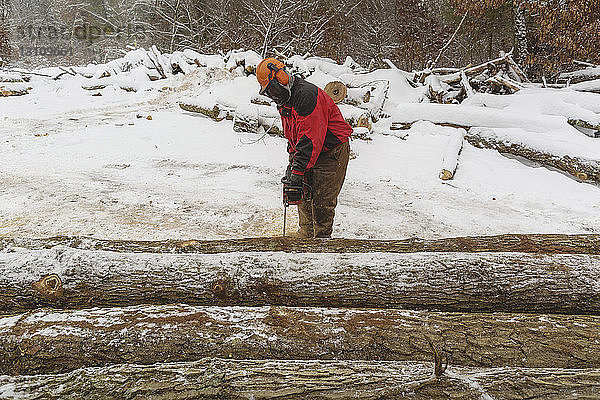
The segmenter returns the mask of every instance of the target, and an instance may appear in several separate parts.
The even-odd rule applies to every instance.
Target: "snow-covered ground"
[[[112,87],[96,91],[82,90],[83,77],[56,80],[35,77],[30,95],[0,99],[0,235],[38,237],[60,235],[88,235],[101,238],[136,239],[192,238],[203,239],[280,235],[283,223],[280,179],[287,165],[286,144],[283,138],[234,133],[231,121],[218,122],[180,109],[176,101],[183,96],[195,96],[209,86],[224,96],[244,96],[259,88],[253,76],[237,78],[205,68],[149,83],[136,93]],[[423,121],[414,125],[405,141],[395,136],[374,133],[372,141],[353,140],[351,146],[357,157],[349,162],[347,179],[339,199],[333,236],[388,239],[417,236],[425,238],[510,233],[600,233],[600,187],[576,181],[562,173],[529,165],[490,150],[479,150],[465,143],[454,180],[443,183],[438,177],[447,137],[443,128]],[[296,212],[292,209],[288,216],[288,225],[295,228]]]

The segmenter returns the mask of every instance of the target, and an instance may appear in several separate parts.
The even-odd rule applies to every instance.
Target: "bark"
[[[523,66],[528,56],[527,23],[527,11],[522,0],[513,0],[513,7],[515,31],[515,42],[517,50],[517,63]]]
[[[0,319],[0,374],[23,374],[62,373],[86,366],[104,366],[116,363],[132,363],[145,364],[192,361],[205,357],[215,357],[239,359],[291,359],[417,361],[431,361],[430,339],[448,364],[479,367],[600,368],[599,316],[587,316],[418,312],[402,310],[266,307],[203,307],[184,305],[103,308],[57,312],[42,310]]]
[[[305,306],[395,308],[474,312],[488,312],[492,311],[585,314],[600,314],[600,256],[578,255],[537,255],[510,253],[327,254],[236,253],[228,254],[143,254],[102,252],[60,248],[49,250],[0,253],[0,314],[18,313],[41,307],[66,308],[107,307],[152,304],[184,303],[194,305]]]
[[[581,128],[594,130],[596,131],[600,131],[600,125],[590,123],[590,122],[579,119],[569,119],[568,122],[570,125]]]
[[[47,249],[57,246],[64,246],[87,250],[102,250],[120,252],[147,253],[200,253],[207,254],[237,252],[261,252],[265,251],[299,253],[354,253],[377,252],[404,253],[427,252],[516,252],[546,254],[583,254],[600,255],[600,234],[504,234],[492,236],[473,236],[425,240],[417,238],[394,240],[336,239],[295,239],[287,237],[276,237],[212,240],[170,240],[148,241],[115,240],[73,236],[59,236],[39,239],[0,237],[0,251],[8,251],[13,247],[31,249]]]
[[[79,369],[67,374],[43,375],[20,377],[0,376],[0,394],[3,387],[11,389],[16,397],[23,399],[138,399],[142,398],[163,399],[277,399],[286,398],[321,399],[420,399],[445,398],[479,400],[483,398],[522,399],[572,399],[597,397],[600,393],[600,371],[592,369],[581,370],[502,368],[478,368],[450,367],[442,377],[432,376],[432,363],[403,362],[248,360],[229,360],[212,358],[186,363],[157,364],[150,366],[123,364],[106,367]]]
[[[485,129],[470,129],[465,137],[468,142],[475,147],[493,149],[503,153],[519,156],[546,166],[556,168],[584,181],[590,180],[600,184],[600,161],[564,155],[554,154],[530,147],[523,143],[517,142],[510,143],[487,134]]]
[[[219,122],[224,119],[233,120],[234,116],[234,110],[228,107],[223,106],[218,104],[214,104],[212,108],[203,106],[196,104],[191,104],[184,102],[180,102],[179,105],[183,110],[202,114],[215,120]]]

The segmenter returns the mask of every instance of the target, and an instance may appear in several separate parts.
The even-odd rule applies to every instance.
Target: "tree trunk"
[[[516,58],[517,63],[522,66],[525,64],[528,54],[527,25],[527,12],[522,0],[513,0],[513,7],[515,31],[515,41],[517,53]]]
[[[119,252],[150,253],[200,253],[205,254],[239,252],[262,252],[266,251],[298,253],[354,253],[377,252],[403,253],[426,252],[517,252],[547,254],[585,254],[600,255],[600,234],[504,234],[492,236],[473,236],[427,240],[418,238],[395,240],[333,239],[294,239],[286,237],[274,237],[216,240],[178,240],[142,241],[99,239],[87,237],[67,236],[59,236],[39,239],[0,237],[0,252],[14,247],[30,249],[47,249],[57,246],[64,246],[88,250],[103,250]]]
[[[244,359],[318,359],[412,361],[431,361],[432,357],[428,341],[432,341],[442,355],[453,365],[496,367],[504,366],[546,368],[600,368],[600,317],[555,315],[442,313],[395,310],[270,307],[200,307],[185,305],[169,305],[94,309],[55,312],[44,310],[0,318],[0,374],[23,374],[60,373],[86,366],[103,366],[116,363],[152,364],[159,362],[193,361],[205,357]]]
[[[321,399],[430,399],[445,398],[477,400],[489,398],[516,399],[564,399],[595,398],[600,392],[600,370],[581,370],[502,368],[498,369],[451,367],[440,377],[432,376],[432,363],[400,362],[269,360],[230,360],[213,358],[186,363],[159,364],[146,366],[124,364],[98,368],[79,369],[67,374],[18,377],[0,376],[0,396],[4,386],[20,399],[58,398],[65,399],[131,399],[135,398],[170,399],[277,399],[286,398]]]
[[[518,253],[502,253],[334,254],[237,253],[227,254],[141,254],[60,249],[0,253],[0,313],[10,314],[42,307],[67,308],[106,307],[154,304],[184,303],[195,305],[257,305],[396,308],[475,312],[521,312],[587,314],[600,315],[600,256],[580,255],[533,255]]]

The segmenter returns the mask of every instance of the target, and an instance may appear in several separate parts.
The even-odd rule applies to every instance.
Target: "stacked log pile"
[[[341,65],[327,58],[295,55],[284,60],[291,73],[301,76],[327,91],[337,103],[346,120],[354,129],[353,139],[373,140],[373,132],[395,135],[405,140],[411,132],[399,134],[396,130],[409,130],[415,122],[426,120],[438,125],[458,128],[455,132],[443,135],[444,149],[440,154],[439,179],[453,179],[459,166],[459,156],[465,140],[475,147],[495,150],[501,153],[530,161],[529,165],[540,165],[564,172],[578,180],[598,184],[600,179],[598,144],[587,139],[582,133],[593,139],[600,137],[600,112],[598,94],[600,67],[584,63],[585,69],[558,75],[554,83],[532,83],[516,63],[510,52],[500,54],[499,58],[477,65],[468,65],[462,68],[429,68],[411,73],[399,70],[388,60],[389,65],[397,74],[382,74],[382,70],[370,70],[362,67],[349,57]],[[34,72],[15,70],[0,73],[0,96],[16,96],[28,94],[31,86],[27,81],[38,74],[57,80],[77,76],[84,77],[82,87],[97,96],[110,85],[132,93],[144,89],[153,81],[166,79],[176,74],[190,74],[200,68],[210,71],[226,71],[233,76],[253,75],[261,57],[253,51],[231,51],[224,56],[199,54],[191,49],[166,55],[153,46],[149,50],[137,49],[107,63],[82,67],[60,67]],[[267,98],[256,93],[217,97],[207,90],[198,96],[180,98],[178,104],[184,110],[201,114],[217,121],[231,120],[234,132],[283,136],[281,120],[275,104]],[[388,101],[392,82],[416,93],[419,101],[411,112],[407,112],[409,106]],[[518,106],[528,97],[528,104],[539,104],[540,114],[533,115],[521,112]],[[547,132],[547,136],[522,134],[523,130],[536,133]],[[432,109],[430,102],[440,106]],[[469,107],[478,109],[468,113]]]
[[[212,241],[179,241],[134,242],[65,237],[32,240],[3,238],[0,242],[0,369],[0,398],[265,398],[461,398],[533,398],[556,399],[600,396],[600,346],[596,338],[600,325],[600,238],[596,235],[505,235],[434,240],[374,241],[363,240],[299,241],[283,238]]]
[[[598,83],[600,67],[589,65],[585,70],[562,74],[556,79],[563,84],[532,84],[513,59],[510,52],[499,58],[477,66],[469,66],[459,69],[436,68],[414,73],[411,82],[415,87],[426,87],[426,95],[431,103],[439,103],[439,107],[408,105],[399,107],[394,114],[390,124],[391,130],[409,130],[417,121],[429,121],[437,125],[457,128],[456,136],[460,134],[460,130],[466,130],[465,139],[473,146],[527,159],[534,165],[540,165],[562,171],[581,181],[600,183],[600,152],[589,151],[598,145],[582,137],[581,132],[592,138],[600,138],[600,116],[599,99],[594,93],[600,93]],[[530,103],[541,104],[543,118],[507,110],[511,105],[511,101],[522,101],[527,96],[531,97]],[[578,92],[591,92],[573,95],[557,92],[532,92],[524,95],[514,94],[525,89],[544,87],[560,87]],[[454,154],[457,147],[456,142],[448,142],[444,162],[449,153]],[[520,129],[532,133],[532,138],[526,138],[516,131]],[[559,135],[535,136],[536,132],[555,132]],[[455,174],[441,172],[440,178],[445,179]],[[562,142],[568,143],[563,149],[555,144]],[[560,96],[571,97],[571,101],[565,100]],[[571,137],[566,139],[562,137],[563,132]],[[477,110],[468,108],[477,105]]]

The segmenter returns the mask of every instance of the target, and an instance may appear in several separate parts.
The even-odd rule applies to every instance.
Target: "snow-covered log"
[[[0,83],[22,83],[30,80],[25,76],[21,75],[21,74],[16,72],[0,71]]]
[[[538,89],[531,89],[515,95],[498,95],[478,93],[466,99],[461,106],[474,106],[490,108],[500,110],[510,115],[515,112],[525,113],[529,111],[544,115],[565,117],[570,125],[593,129],[600,130],[600,97],[591,93],[581,93],[573,91],[557,91]]]
[[[193,71],[197,68],[196,64],[191,65],[188,61],[188,57],[187,59],[182,52],[176,51],[171,55],[169,60],[171,67],[174,72],[181,72],[185,74],[191,73]]]
[[[90,400],[112,398],[117,394],[122,398],[182,399],[217,398],[279,399],[291,397],[317,399],[354,399],[373,400],[385,398],[398,398],[432,399],[450,396],[455,399],[484,399],[521,398],[530,394],[540,399],[553,400],[572,398],[574,393],[581,398],[594,398],[600,390],[600,371],[596,369],[520,368],[477,368],[449,366],[442,377],[432,376],[433,365],[428,362],[287,360],[231,360],[219,358],[206,358],[195,362],[146,365],[122,364],[104,367],[78,369],[66,374],[27,376],[0,376],[0,397],[7,393],[22,400],[37,399],[42,392],[53,398],[72,399],[86,398]]]
[[[259,120],[259,114],[258,107],[253,105],[248,105],[246,106],[239,106],[236,110],[234,114],[233,123],[233,131],[240,133],[257,133],[260,125]]]
[[[445,146],[442,158],[442,164],[439,176],[441,180],[449,180],[453,178],[457,168],[460,152],[462,151],[464,138],[466,131],[462,129],[458,129],[450,135]]]
[[[469,77],[475,76],[487,70],[496,71],[502,66],[508,64],[508,59],[512,57],[512,53],[506,53],[506,54],[498,58],[484,63],[479,65],[464,69],[460,72],[453,73],[448,75],[444,75],[440,76],[440,80],[444,82],[449,84],[454,83],[458,83],[462,78],[462,73]]]
[[[592,80],[579,83],[569,86],[569,88],[575,90],[585,92],[595,93],[600,94],[600,79],[594,79],[596,80]]]
[[[368,108],[367,103],[369,103],[371,98],[371,87],[363,87],[361,88],[347,88],[347,95],[344,101],[345,103],[362,108]]]
[[[392,116],[393,124],[398,125],[406,123],[410,126],[414,122],[421,120],[429,121],[438,124],[446,124],[465,128],[476,127],[503,128],[518,128],[541,133],[556,130],[569,129],[570,127],[565,118],[559,116],[545,115],[534,115],[512,111],[466,105],[438,104],[422,103],[418,104],[402,104],[398,106]]]
[[[259,54],[252,50],[246,50],[248,51],[242,49],[238,50],[233,50],[227,53],[225,57],[226,64],[224,68],[233,69],[237,67],[242,67],[247,74],[255,73],[256,69],[262,58]]]
[[[349,104],[338,104],[339,109],[347,123],[353,128],[360,127],[368,128],[370,131],[372,127],[372,121],[371,114],[367,110],[353,106]]]
[[[312,240],[308,239],[299,240],[286,237],[273,237],[217,240],[174,240],[152,241],[114,240],[72,236],[61,236],[46,238],[28,238],[0,237],[0,251],[10,251],[15,248],[23,248],[32,250],[49,249],[59,245],[85,250],[101,250],[117,252],[150,253],[199,253],[206,254],[238,252],[340,253],[386,252],[392,253],[437,252],[515,252],[545,254],[581,254],[600,255],[600,234],[579,234],[575,235],[557,234],[505,234],[492,236],[474,236],[426,240],[418,238],[398,240],[330,239],[325,241],[316,239]]]
[[[22,312],[40,307],[75,308],[177,303],[200,305],[269,305],[394,308],[482,312],[492,311],[588,314],[600,314],[600,257],[587,255],[531,255],[520,253],[426,253],[404,254],[382,253],[356,254],[295,254],[266,252],[256,253],[198,254],[142,254],[79,250],[61,247],[49,250],[21,251],[0,254],[0,314]]]
[[[600,368],[599,316],[586,316],[514,314],[448,313],[395,310],[331,308],[251,307],[207,307],[184,305],[162,305],[59,311],[42,310],[0,318],[0,374],[23,374],[62,373],[86,366],[104,366],[117,363],[153,364],[159,362],[185,362],[207,357],[243,359],[311,359],[421,361],[432,361],[429,339],[450,364],[479,367],[584,368]]]
[[[468,131],[466,137],[467,141],[475,147],[493,149],[503,153],[519,156],[546,166],[555,168],[568,173],[579,179],[585,181],[589,180],[600,183],[600,160],[580,157],[547,151],[539,148],[530,146],[524,141],[519,140],[509,141],[504,135],[500,134],[494,129],[480,128],[473,128]]]
[[[214,102],[200,101],[196,101],[190,99],[186,100],[179,101],[179,105],[183,110],[202,114],[213,119],[217,121],[221,121],[224,119],[233,120],[235,113],[234,109]]]
[[[25,84],[21,83],[0,83],[0,97],[19,96],[28,94],[31,87]]]
[[[600,67],[591,67],[585,69],[567,73],[561,73],[558,78],[559,81],[568,82],[572,84],[576,84],[582,82],[600,79]]]

